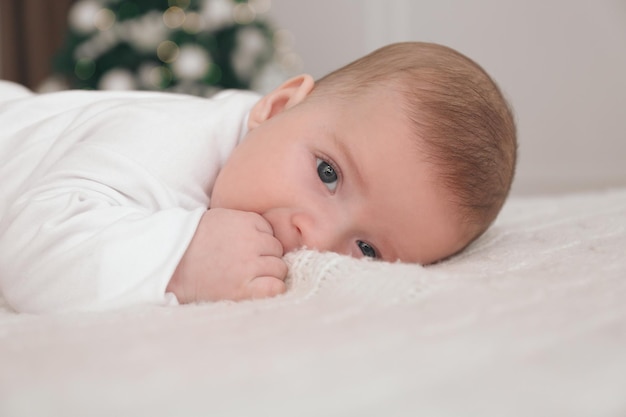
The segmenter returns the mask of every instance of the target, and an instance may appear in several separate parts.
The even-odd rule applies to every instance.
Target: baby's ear
[[[304,100],[310,93],[313,89],[315,83],[312,77],[307,74],[302,74],[288,80],[271,92],[261,98],[251,110],[248,121],[248,128],[251,130],[282,111],[294,106]]]

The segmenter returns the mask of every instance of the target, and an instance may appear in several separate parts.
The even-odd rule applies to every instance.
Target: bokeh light
[[[183,9],[177,6],[172,6],[166,10],[163,14],[163,21],[168,28],[174,29],[180,27],[184,22],[186,17],[185,13]]]
[[[86,80],[90,78],[95,73],[96,65],[92,59],[88,58],[82,58],[77,60],[74,70],[76,77],[82,80]]]
[[[173,62],[177,58],[179,53],[179,49],[178,45],[174,42],[169,40],[165,40],[160,43],[157,48],[157,56],[162,62],[169,63]]]
[[[96,14],[94,18],[94,24],[98,30],[103,31],[109,30],[115,23],[116,19],[115,14],[109,8],[104,8],[99,10]]]

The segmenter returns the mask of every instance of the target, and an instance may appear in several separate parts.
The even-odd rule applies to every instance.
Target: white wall
[[[484,66],[500,84],[515,108],[519,126],[520,156],[514,192],[519,194],[579,190],[612,186],[626,186],[626,0],[431,0],[273,0],[270,14],[278,25],[292,32],[295,37],[294,49],[302,57],[304,69],[317,77],[385,43],[404,40],[425,40],[449,45],[472,57]]]

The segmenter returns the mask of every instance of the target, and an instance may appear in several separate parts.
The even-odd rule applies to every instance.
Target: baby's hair
[[[337,94],[346,98],[355,97],[376,87],[391,88],[401,93],[403,110],[415,130],[419,150],[436,169],[439,179],[455,205],[460,208],[460,220],[465,226],[467,244],[481,235],[495,219],[509,193],[515,170],[517,146],[515,122],[511,109],[497,85],[478,64],[453,49],[441,45],[417,42],[405,42],[385,46],[329,74],[318,81],[314,94]]]

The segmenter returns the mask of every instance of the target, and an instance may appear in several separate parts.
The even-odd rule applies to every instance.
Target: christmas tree
[[[270,0],[78,0],[71,8],[68,18],[69,27],[64,44],[56,56],[53,64],[55,81],[61,79],[67,88],[91,89],[133,89],[173,91],[206,96],[225,88],[251,89],[264,92],[274,87],[298,69],[298,59],[290,50],[290,40],[285,31],[276,31],[265,17],[270,5]]]

